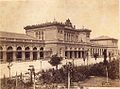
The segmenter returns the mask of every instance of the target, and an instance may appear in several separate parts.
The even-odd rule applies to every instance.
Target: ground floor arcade
[[[37,60],[50,57],[51,53],[51,51],[49,50],[44,50],[44,49],[42,46],[38,51],[37,47],[32,48],[32,49],[31,51],[30,47],[25,47],[25,50],[22,50],[22,47],[17,47],[16,50],[15,49],[14,51],[12,46],[7,47],[7,50],[6,51],[2,49],[4,48],[0,47],[0,56],[1,62],[5,62],[18,61],[22,61],[33,60]]]
[[[54,52],[53,51],[55,50],[45,50],[45,48],[43,47],[30,47],[28,46],[23,49],[23,48],[19,46],[15,48],[11,46],[8,46],[5,51],[2,46],[1,48],[0,46],[0,58],[2,62],[18,61],[23,61],[36,60],[50,58],[52,56]],[[83,50],[85,49],[83,48],[81,48],[77,49],[79,48],[66,49],[62,51],[63,56],[62,54],[61,57],[65,57],[69,59],[75,58],[75,59],[79,58],[83,58],[94,57],[94,54],[97,53],[98,53],[98,57],[102,57],[103,56],[103,52],[105,48],[92,47],[88,49]],[[108,50],[108,52],[112,52],[110,51]],[[114,51],[113,52],[114,54]]]

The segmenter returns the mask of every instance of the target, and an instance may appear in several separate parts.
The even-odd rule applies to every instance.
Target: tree
[[[49,62],[52,66],[56,66],[56,69],[58,69],[58,65],[61,64],[62,58],[63,57],[58,57],[56,53],[55,55],[52,55],[51,60]]]

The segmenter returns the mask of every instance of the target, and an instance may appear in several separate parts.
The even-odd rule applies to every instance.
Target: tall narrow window
[[[39,32],[39,39],[41,39],[41,32]]]
[[[3,59],[3,49],[0,45],[0,59]]]
[[[7,62],[9,62],[13,61],[13,49],[10,45],[7,49]]]
[[[40,58],[44,58],[44,50],[43,52],[44,48],[42,46],[40,49]]]
[[[36,32],[36,38],[38,38],[38,32]]]
[[[31,48],[27,47],[25,49],[25,58],[26,60],[30,60],[30,49]]]
[[[33,60],[37,60],[37,54],[38,56],[37,52],[37,48],[35,46],[33,49]]]
[[[21,47],[17,47],[17,51],[16,55],[17,61],[23,60],[22,59],[22,48]]]

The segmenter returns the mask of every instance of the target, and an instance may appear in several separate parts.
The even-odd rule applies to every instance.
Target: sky
[[[84,25],[84,27],[92,30],[91,34],[91,38],[97,37],[103,35],[104,35],[120,39],[119,20],[119,0],[4,0],[0,0],[0,31],[14,32],[21,33],[25,33],[25,31],[23,28],[28,25],[31,25],[43,23],[53,21],[54,19],[59,22],[65,22],[65,20],[69,18],[74,26],[75,24],[76,26],[76,28],[82,28]]]

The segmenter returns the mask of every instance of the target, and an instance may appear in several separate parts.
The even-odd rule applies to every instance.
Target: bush
[[[114,60],[112,61],[105,66],[103,62],[98,63],[93,65],[90,69],[90,75],[95,76],[101,76],[106,77],[106,67],[107,66],[108,69],[108,77],[112,79],[120,78],[119,77],[119,60]]]
[[[85,66],[74,67],[71,62],[70,64],[69,62],[69,65],[65,65],[59,69],[58,70],[50,69],[46,71],[42,71],[41,76],[39,77],[40,83],[42,80],[43,85],[44,84],[60,83],[67,84],[68,74],[68,70],[70,73],[71,82],[76,82],[83,81],[88,78],[90,77],[88,76],[99,76],[106,77],[106,71],[105,67],[106,67],[103,62],[101,62],[93,65]],[[110,62],[109,62],[107,66],[108,70],[109,78],[114,79],[115,79],[119,78],[119,60],[114,60]],[[1,80],[1,89],[11,89],[15,87],[15,79],[10,79],[4,78],[2,79]],[[28,83],[25,83],[25,84],[18,79],[18,87],[15,89],[30,89],[30,85],[32,84]],[[38,73],[37,73],[38,75],[40,74]]]
[[[114,79],[120,78],[119,77],[119,60],[113,60],[113,61],[109,63],[108,68],[109,76],[108,74],[109,78]]]
[[[89,78],[89,76],[99,76],[106,77],[106,67],[103,62],[101,62],[93,65],[85,66],[73,67],[72,63],[70,63],[69,69],[68,66],[65,65],[61,68],[57,70],[49,70],[42,74],[41,78],[43,78],[44,83],[65,83],[67,82],[68,72],[69,70],[70,72],[70,77],[72,82],[84,81],[86,78]],[[107,66],[108,70],[109,78],[114,79],[119,78],[119,61],[117,60],[115,60],[109,63],[108,64]]]
[[[93,65],[94,66],[91,66],[90,70],[90,74],[88,75],[95,76],[106,76],[106,73],[105,66],[101,61],[98,65],[98,63]]]

